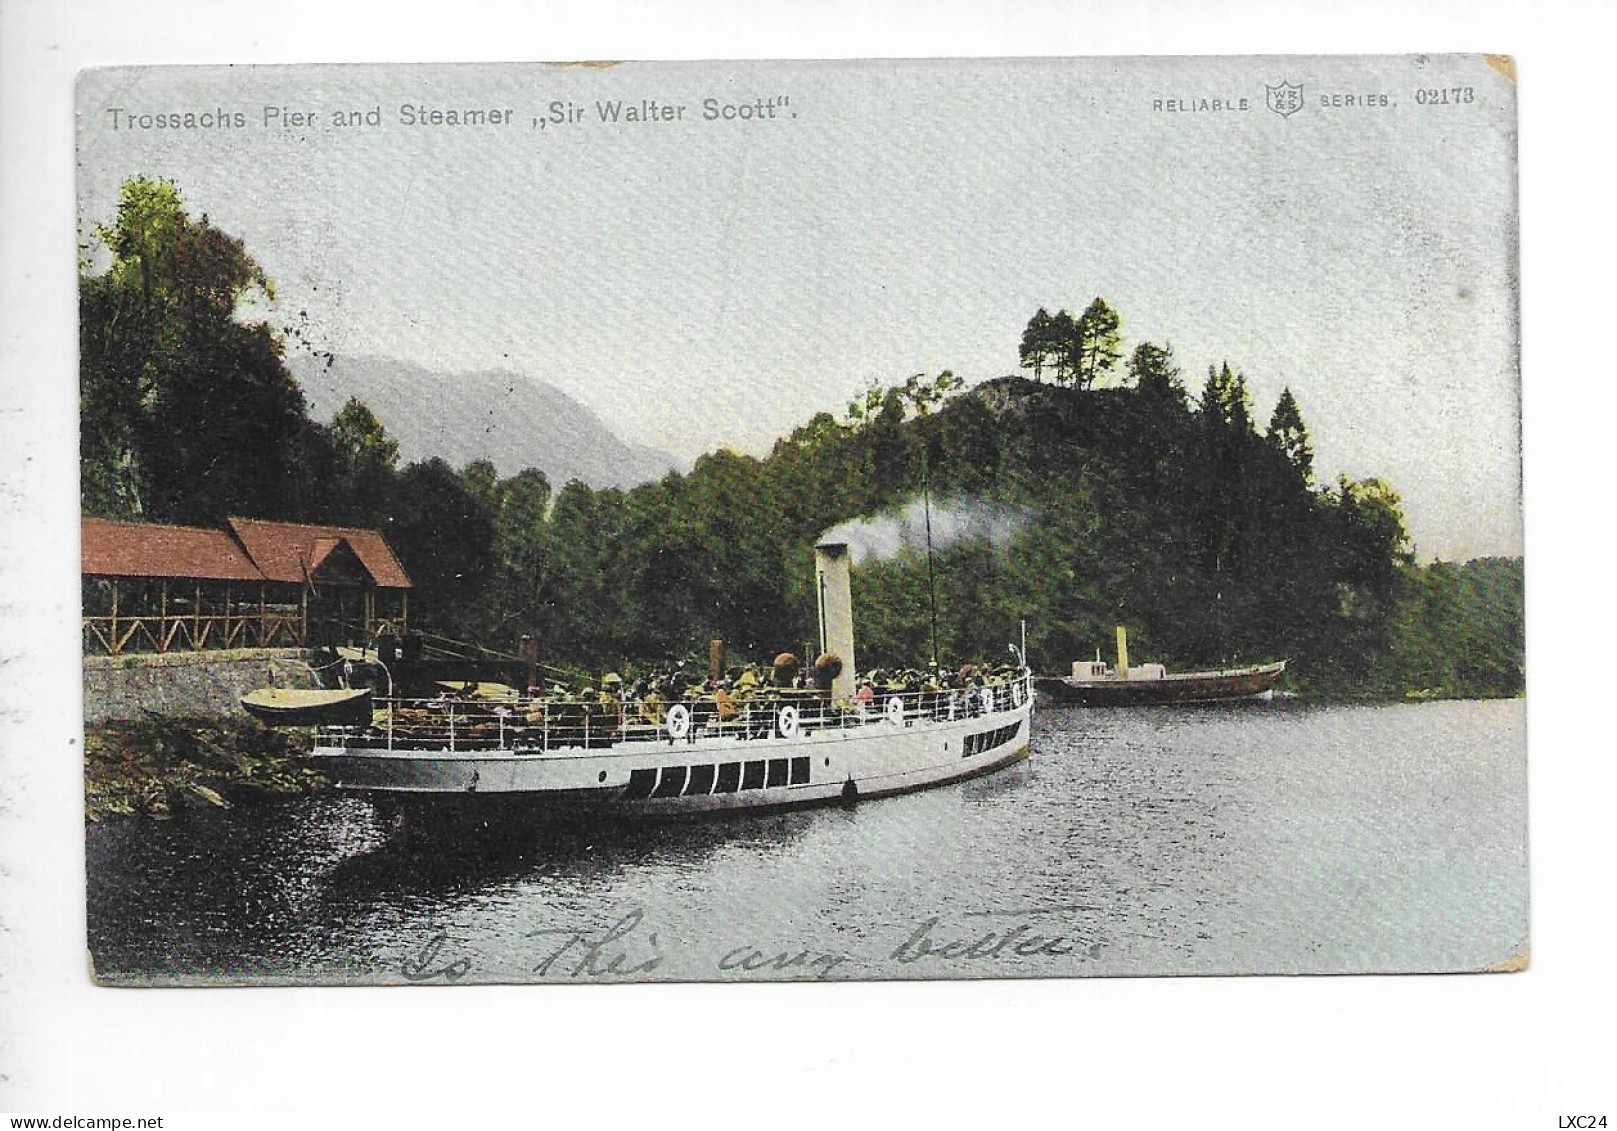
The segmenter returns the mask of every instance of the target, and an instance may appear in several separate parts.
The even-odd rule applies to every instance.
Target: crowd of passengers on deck
[[[805,725],[852,721],[879,715],[897,700],[906,712],[924,711],[939,718],[977,715],[989,710],[995,686],[1001,689],[1000,709],[1013,703],[1003,689],[1021,673],[1009,666],[986,668],[968,663],[957,669],[876,669],[856,679],[850,699],[832,703],[830,687],[841,671],[841,659],[829,654],[806,666],[793,653],[782,653],[769,665],[732,665],[718,679],[704,678],[694,664],[683,663],[627,681],[615,671],[577,686],[555,679],[530,688],[528,698],[504,705],[479,699],[476,688],[446,693],[425,707],[433,715],[453,709],[469,723],[477,714],[500,717],[499,726],[515,728],[512,737],[520,741],[524,730],[540,732],[546,745],[606,744],[626,738],[660,736],[672,728],[691,738],[700,730],[757,738],[779,733],[781,706],[793,706]],[[397,725],[426,721],[401,708],[390,721]],[[669,714],[674,705],[683,705],[685,711]]]

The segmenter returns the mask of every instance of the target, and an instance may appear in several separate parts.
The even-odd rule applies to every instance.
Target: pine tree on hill
[[[1305,425],[1297,402],[1289,387],[1284,388],[1269,422],[1267,437],[1270,444],[1298,474],[1305,485],[1311,486],[1313,482],[1313,454],[1309,433]]]

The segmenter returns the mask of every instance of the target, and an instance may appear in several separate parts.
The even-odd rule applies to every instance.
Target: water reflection
[[[134,819],[91,826],[88,836],[89,941],[100,973],[106,976],[135,971],[193,976],[253,976],[276,971],[287,953],[306,951],[305,940],[323,930],[321,899],[325,883],[342,859],[379,841],[380,830],[364,820],[365,805],[352,797],[322,796],[220,810],[190,810],[165,823]]]
[[[448,901],[471,893],[525,884],[577,883],[673,863],[688,868],[702,867],[721,847],[765,855],[782,853],[815,819],[812,812],[741,814],[705,820],[632,821],[610,815],[554,812],[538,817],[519,800],[455,799],[446,807],[424,800],[403,804],[385,799],[364,803],[370,810],[370,825],[381,832],[362,848],[338,861],[322,879],[323,899],[338,906],[390,903],[400,899]]]
[[[1526,931],[1525,780],[1520,703],[1318,709],[1289,704],[1156,711],[1048,709],[1036,716],[1031,761],[971,782],[852,806],[644,824],[594,818],[534,817],[521,806],[379,804],[343,793],[187,813],[173,821],[115,820],[89,828],[89,937],[100,973],[115,980],[405,981],[410,971],[463,970],[466,981],[565,976],[584,944],[536,974],[554,940],[603,933],[636,914],[630,963],[659,958],[654,977],[733,977],[720,963],[740,946],[765,957],[811,951],[835,977],[962,977],[1466,967],[1506,957]],[[808,966],[761,967],[752,976],[812,976]]]

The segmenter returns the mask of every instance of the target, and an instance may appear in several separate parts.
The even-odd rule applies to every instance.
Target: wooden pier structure
[[[106,655],[226,649],[294,647],[370,642],[386,621],[400,638],[407,632],[410,579],[383,536],[375,530],[231,518],[224,529],[162,525],[83,518],[81,524],[84,653]]]

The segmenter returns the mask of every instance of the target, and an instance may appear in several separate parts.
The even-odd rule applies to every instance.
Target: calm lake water
[[[122,818],[88,828],[89,941],[99,975],[110,982],[343,982],[1044,976],[1475,970],[1512,958],[1528,941],[1525,702],[1513,701],[1317,707],[1284,702],[1157,710],[1040,708],[1029,762],[976,781],[852,806],[659,825],[534,825],[518,815],[402,810],[340,793],[189,813],[168,823]]]

